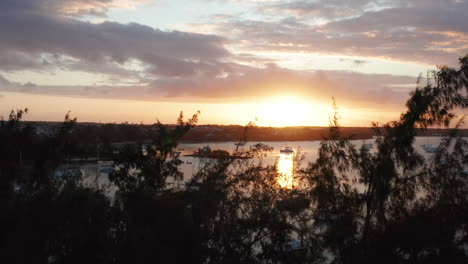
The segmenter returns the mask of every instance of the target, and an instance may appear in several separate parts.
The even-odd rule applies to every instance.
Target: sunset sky
[[[383,122],[398,118],[410,91],[414,89],[418,75],[441,65],[458,66],[458,58],[468,53],[468,0],[251,0],[9,0],[0,0],[0,114],[5,117],[11,109],[30,108],[27,120],[61,121],[68,110],[82,122],[133,122],[154,123],[157,119],[172,124],[181,110],[188,116],[200,110],[200,124],[245,124],[256,119],[259,126],[327,126],[334,96],[339,108],[342,126],[370,126],[372,121]]]

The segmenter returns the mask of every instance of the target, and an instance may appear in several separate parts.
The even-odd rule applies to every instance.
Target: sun
[[[260,103],[261,112],[258,118],[263,124],[276,127],[295,126],[322,126],[328,124],[328,117],[327,113],[329,108],[312,100],[308,100],[295,96],[276,96],[266,99]]]

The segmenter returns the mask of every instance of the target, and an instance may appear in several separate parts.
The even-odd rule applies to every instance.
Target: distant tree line
[[[300,154],[295,156],[294,173],[297,181],[292,189],[279,186],[276,165],[263,165],[262,158],[268,146],[259,144],[207,162],[186,185],[173,184],[181,179],[180,160],[173,152],[181,140],[197,123],[198,113],[187,120],[180,114],[176,127],[156,123],[146,134],[152,144],[127,145],[117,153],[109,152],[117,168],[108,178],[118,189],[113,197],[106,196],[106,187],[98,188],[85,185],[82,180],[71,177],[55,177],[54,170],[73,154],[78,154],[86,148],[78,146],[84,138],[76,137],[76,120],[68,116],[51,137],[38,137],[29,126],[22,126],[20,122],[27,109],[14,111],[0,124],[0,260],[4,263],[468,263],[468,243],[468,143],[458,132],[464,118],[459,119],[458,124],[442,141],[437,152],[428,160],[413,148],[417,131],[436,125],[449,125],[456,117],[452,111],[468,107],[468,56],[461,58],[459,70],[441,66],[422,87],[419,83],[406,104],[407,109],[398,120],[385,124],[375,124],[375,152],[353,146],[350,135],[343,135],[336,114],[320,147],[316,161],[304,165]],[[100,137],[89,139],[97,144],[105,145]],[[236,159],[243,156],[256,158]]]
[[[157,134],[158,130],[156,124],[150,125],[123,123],[119,124],[111,123],[104,124],[86,123],[77,123],[73,127],[73,132],[70,136],[71,146],[70,153],[73,158],[82,159],[94,158],[98,156],[101,158],[111,158],[113,150],[115,150],[115,143],[150,143],[152,135]],[[270,127],[260,127],[254,126],[249,128],[244,141],[297,141],[322,140],[328,133],[328,128],[324,127],[286,127],[282,128]],[[245,127],[237,125],[224,126],[222,125],[203,125],[189,131],[179,140],[184,143],[237,141],[243,137]],[[21,122],[19,127],[27,127],[31,132],[35,131],[37,139],[54,137],[55,131],[62,125],[58,123],[40,122]],[[377,135],[376,130],[371,127],[341,127],[341,134],[346,137],[351,137],[355,140],[362,139],[370,139]],[[421,129],[419,128],[415,130],[417,136],[449,136],[450,131],[446,129]],[[459,135],[468,136],[468,129],[459,129]],[[174,128],[176,125],[168,125],[169,128]]]

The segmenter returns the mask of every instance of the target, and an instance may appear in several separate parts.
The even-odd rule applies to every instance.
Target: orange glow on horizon
[[[280,127],[293,126],[328,126],[328,114],[331,110],[331,102],[329,106],[317,102],[313,100],[306,100],[296,96],[291,96],[278,96],[269,98],[259,103],[258,112],[258,116],[260,123],[264,123],[268,126]]]
[[[73,117],[77,117],[79,122],[99,122],[104,123],[113,122],[118,123],[123,122],[152,124],[158,119],[162,122],[168,124],[174,124],[180,111],[184,111],[184,116],[189,117],[198,110],[202,111],[198,125],[210,124],[229,125],[244,125],[254,120],[257,126],[270,127],[299,126],[329,126],[329,118],[333,113],[331,100],[322,100],[290,95],[286,95],[263,98],[248,98],[250,100],[218,103],[209,102],[149,101],[106,99],[83,98],[11,92],[0,92],[0,116],[6,117],[12,109],[29,108],[30,112],[26,115],[24,120],[39,121],[62,121],[66,113],[70,110]],[[365,108],[341,106],[338,101],[340,125],[345,126],[370,126],[372,121],[389,121],[399,117],[401,111],[376,111],[372,108]]]

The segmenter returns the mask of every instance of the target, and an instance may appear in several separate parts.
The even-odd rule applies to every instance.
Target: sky
[[[0,0],[0,115],[7,116],[11,109],[29,108],[26,120],[61,121],[69,110],[80,122],[110,122],[153,123],[157,120],[173,124],[181,110],[187,117],[201,110],[199,124],[246,124],[251,121],[261,126],[326,126],[333,111],[333,100],[337,105],[341,124],[345,126],[369,126],[374,122],[386,122],[398,118],[420,75],[424,77],[439,65],[458,66],[458,58],[468,54],[468,0],[189,0]]]

